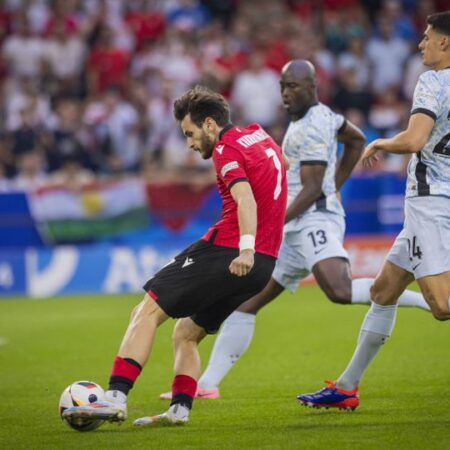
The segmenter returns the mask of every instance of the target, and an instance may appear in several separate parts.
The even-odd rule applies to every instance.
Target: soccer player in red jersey
[[[270,279],[281,242],[287,198],[286,162],[279,147],[259,125],[253,124],[245,128],[231,125],[228,104],[222,96],[205,88],[196,86],[174,102],[174,114],[180,124],[190,149],[200,153],[203,159],[213,158],[217,174],[217,181],[223,205],[221,218],[203,237],[178,255],[145,284],[146,295],[143,300],[133,311],[131,320],[113,366],[108,389],[103,400],[89,405],[69,408],[63,412],[65,417],[88,419],[97,418],[112,421],[124,421],[127,415],[127,395],[148,359],[157,327],[170,317],[179,318],[174,331],[175,375],[172,386],[172,401],[168,411],[159,415],[136,420],[135,425],[145,425],[164,420],[171,424],[187,422],[201,369],[197,344],[208,334],[216,333],[224,320],[242,303],[263,289]]]

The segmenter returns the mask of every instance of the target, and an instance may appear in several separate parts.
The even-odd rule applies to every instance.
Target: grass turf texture
[[[83,379],[96,381],[106,388],[109,371],[133,306],[140,300],[140,295],[73,297],[45,300],[0,300],[0,449],[7,449],[243,449],[247,448],[270,449],[448,449],[450,444],[450,361],[449,356],[450,327],[448,323],[439,323],[422,310],[403,309],[399,312],[395,332],[365,376],[361,387],[362,405],[353,413],[330,410],[314,410],[302,407],[295,400],[295,395],[321,388],[324,377],[337,377],[352,354],[361,321],[367,309],[363,306],[338,306],[330,304],[317,288],[301,288],[295,296],[284,295],[260,313],[252,346],[221,386],[222,399],[216,401],[206,400],[195,402],[189,425],[181,427],[163,427],[133,428],[132,420],[141,416],[163,412],[168,404],[158,399],[158,393],[168,390],[171,383],[172,353],[170,339],[173,321],[164,324],[159,331],[150,361],[131,393],[128,420],[121,426],[106,424],[96,431],[87,433],[73,431],[61,423],[57,409],[60,394],[69,383]],[[214,339],[209,337],[201,345],[200,350],[205,364]]]

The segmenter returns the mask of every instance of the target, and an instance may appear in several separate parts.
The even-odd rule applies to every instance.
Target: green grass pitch
[[[59,397],[64,388],[74,380],[90,379],[106,387],[110,368],[132,308],[140,299],[141,295],[69,297],[45,300],[0,300],[0,449],[11,449],[249,449],[450,449],[450,325],[436,321],[426,312],[404,308],[399,311],[394,335],[384,347],[363,380],[361,388],[362,403],[359,409],[352,413],[332,410],[319,411],[301,407],[295,400],[295,395],[321,388],[323,379],[337,377],[352,354],[360,325],[367,308],[363,306],[339,306],[330,304],[316,287],[305,287],[294,296],[285,294],[258,315],[255,338],[251,347],[221,386],[222,399],[196,401],[189,425],[178,427],[133,428],[132,420],[143,415],[162,413],[168,404],[158,399],[158,394],[168,389],[171,383],[172,353],[170,339],[173,321],[164,324],[159,331],[151,358],[130,396],[128,421],[121,426],[107,424],[91,433],[78,433],[62,424],[57,411]],[[199,347],[205,364],[214,338],[207,338]]]

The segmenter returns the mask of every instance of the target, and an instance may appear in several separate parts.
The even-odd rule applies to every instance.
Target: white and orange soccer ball
[[[59,412],[62,420],[70,427],[78,431],[91,431],[102,425],[104,421],[96,419],[89,420],[78,418],[64,418],[62,414],[64,410],[70,407],[88,405],[102,399],[104,395],[104,391],[101,386],[94,382],[90,381],[78,381],[69,385],[62,393],[59,404]]]

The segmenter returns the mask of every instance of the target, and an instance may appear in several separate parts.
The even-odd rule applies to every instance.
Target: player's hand
[[[229,269],[231,273],[237,276],[246,276],[251,270],[254,264],[254,251],[250,249],[245,249],[240,252],[239,256],[234,259],[230,264]]]
[[[372,168],[376,161],[377,162],[379,158],[376,154],[378,152],[378,148],[377,147],[380,143],[380,139],[376,139],[367,146],[364,151],[362,158],[362,163],[364,167]]]

